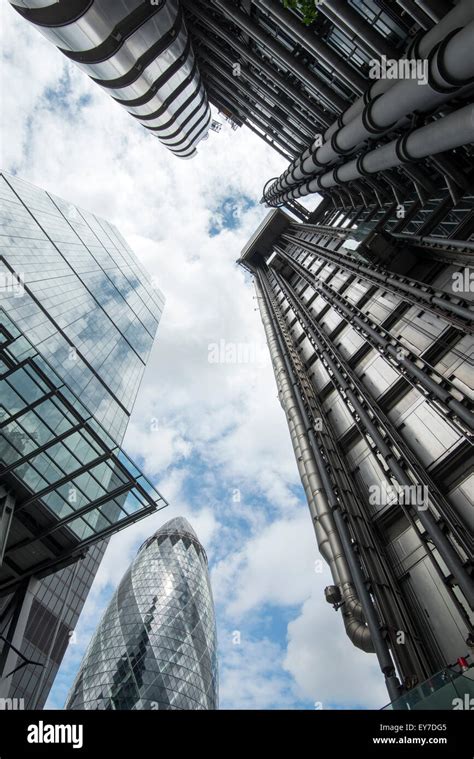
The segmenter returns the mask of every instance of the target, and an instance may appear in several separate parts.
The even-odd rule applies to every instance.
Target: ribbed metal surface
[[[180,3],[176,0],[162,0],[154,4],[137,0],[75,0],[69,3],[45,3],[29,0],[26,2],[12,2],[13,7],[76,64],[178,157],[189,158],[195,156],[197,143],[207,135],[211,117],[206,91],[203,85],[186,28]]]
[[[391,698],[468,653],[466,639],[473,626],[469,610],[473,600],[471,570],[472,481],[470,444],[473,419],[469,397],[472,392],[471,366],[473,317],[472,291],[452,286],[464,272],[400,248],[388,232],[393,223],[400,224],[395,207],[337,209],[324,200],[314,214],[314,224],[298,224],[280,211],[272,210],[243,250],[240,261],[255,277],[258,300],[282,406],[285,413],[301,479],[306,493],[320,552],[327,562],[344,603],[340,609],[349,639],[360,649],[376,652]],[[360,242],[356,251],[345,247],[350,238]],[[408,223],[419,224],[417,213],[407,214]],[[350,538],[344,542],[343,524],[349,528]],[[364,585],[370,585],[370,598],[364,597]],[[440,240],[447,249],[453,240]]]

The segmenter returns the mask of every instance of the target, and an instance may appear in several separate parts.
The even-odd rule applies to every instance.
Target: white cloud
[[[294,677],[301,697],[309,699],[314,703],[320,702],[323,708],[380,708],[389,701],[383,678],[374,655],[367,654],[352,646],[346,636],[340,616],[326,602],[321,592],[305,600],[301,615],[288,625],[288,648],[283,667]]]
[[[284,653],[280,647],[272,641],[267,639],[255,640],[242,637],[241,643],[234,645],[232,641],[232,631],[228,633],[220,674],[220,707],[230,709],[286,709],[294,707],[296,699],[291,678],[287,677],[282,665]]]
[[[264,603],[286,606],[301,605],[309,595],[316,581],[315,562],[318,556],[309,514],[300,503],[301,512],[296,518],[274,521],[246,542],[240,552],[235,552],[229,557],[218,563],[212,575],[213,587],[217,600],[227,599],[227,612],[232,619],[240,618],[247,612]]]
[[[239,552],[234,552],[217,564],[212,574],[213,589],[217,602],[225,605],[227,623],[244,630],[254,614],[264,617],[267,607],[299,608],[288,625],[286,653],[281,665],[290,674],[293,685],[293,698],[309,704],[321,703],[323,708],[379,708],[389,700],[375,656],[367,654],[353,647],[346,636],[340,612],[336,613],[325,600],[324,587],[332,582],[328,568],[319,560],[309,515],[305,509],[293,519],[276,520],[247,541]]]

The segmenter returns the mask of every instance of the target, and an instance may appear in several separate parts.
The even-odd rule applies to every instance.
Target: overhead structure
[[[196,146],[207,134],[211,124],[211,115],[207,94],[196,62],[179,0],[111,2],[107,0],[75,0],[71,2],[50,2],[42,0],[10,0],[13,7],[108,94],[176,156],[182,158],[192,158],[196,153]]]
[[[316,130],[314,141],[291,161],[287,169],[278,177],[265,183],[262,201],[270,206],[291,206],[301,198],[316,193],[331,198],[336,205],[362,203],[375,199],[380,205],[388,194],[399,204],[417,195],[423,203],[430,194],[450,195],[456,204],[469,181],[466,177],[471,167],[474,136],[474,6],[470,0],[462,0],[453,7],[445,3],[445,15],[439,15],[440,5],[436,4],[437,13],[420,19],[425,12],[415,3],[399,3],[401,19],[412,12],[414,23],[420,27],[416,37],[409,38],[387,57],[387,52],[374,41],[364,25],[356,29],[358,11],[344,3],[327,0],[320,7],[332,20],[350,24],[359,41],[363,39],[372,47],[372,56],[365,74],[366,81],[362,94],[352,99],[350,106],[339,111],[329,127]]]

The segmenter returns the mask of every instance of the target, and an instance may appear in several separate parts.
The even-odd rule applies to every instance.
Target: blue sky
[[[268,355],[250,278],[235,263],[243,246],[267,212],[258,202],[267,177],[281,174],[286,161],[245,128],[234,131],[226,124],[199,146],[198,156],[191,161],[179,161],[30,27],[4,2],[0,30],[3,52],[3,111],[8,114],[2,151],[2,168],[116,224],[164,293],[166,305],[123,447],[137,460],[170,503],[170,507],[116,535],[110,543],[51,694],[49,706],[61,707],[88,641],[107,602],[141,542],[167,520],[181,514],[191,521],[209,556],[219,631],[221,704],[223,708],[308,709],[382,706],[388,699],[374,658],[354,649],[348,641],[339,615],[324,601],[324,587],[331,582],[328,570],[319,571],[317,549]],[[255,359],[247,363],[209,362],[210,345],[250,345]],[[233,645],[232,632],[241,632],[241,645]]]

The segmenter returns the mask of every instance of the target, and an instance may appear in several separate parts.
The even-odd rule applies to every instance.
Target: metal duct
[[[322,60],[330,70],[337,72],[349,87],[359,93],[365,91],[365,79],[353,68],[348,64],[325,42],[319,38],[316,34],[305,27],[295,15],[273,0],[255,0],[255,4],[259,9],[263,9],[269,16],[277,21],[277,25],[280,24],[298,39],[298,42],[318,60]]]
[[[248,33],[250,37],[265,47],[272,55],[283,63],[304,85],[310,94],[316,97],[321,103],[338,112],[346,108],[348,103],[328,85],[317,77],[310,69],[289,53],[287,49],[273,37],[265,32],[251,17],[223,0],[211,0],[214,5],[219,8],[226,18],[230,18],[238,27]]]
[[[474,105],[468,105],[447,116],[437,120],[381,147],[371,151],[328,172],[311,180],[281,196],[284,200],[297,198],[372,174],[401,165],[407,161],[416,161],[429,156],[469,144],[474,141]]]
[[[41,0],[10,1],[13,7],[87,74],[178,157],[191,159],[196,153],[196,144],[207,135],[211,119],[211,112],[185,25],[179,0],[159,0],[154,4],[140,0],[73,0],[67,3],[45,3]]]
[[[353,586],[352,579],[334,521],[310,446],[303,421],[289,380],[270,315],[268,311],[260,284],[255,280],[258,303],[275,374],[280,402],[286,415],[298,467],[310,510],[320,552],[329,565],[335,584],[339,586],[344,602],[343,618],[347,634],[352,643],[366,652],[374,652],[369,631],[365,623],[361,604]]]
[[[304,181],[305,177],[314,176],[326,166],[339,158],[343,152],[354,150],[361,141],[368,138],[373,139],[375,132],[379,137],[385,130],[378,124],[372,127],[372,111],[376,106],[379,111],[383,101],[392,94],[392,88],[396,88],[396,116],[387,126],[392,128],[415,108],[416,112],[423,108],[424,93],[419,105],[418,98],[426,88],[429,102],[426,109],[439,104],[453,97],[453,93],[438,93],[431,85],[438,86],[440,74],[438,67],[432,67],[434,78],[429,85],[421,87],[416,80],[403,80],[379,79],[324,133],[324,144],[315,143],[304,151],[265,192],[265,201],[270,202],[286,189]],[[457,32],[463,31],[463,27],[471,24],[474,19],[474,6],[470,0],[463,0],[434,27],[418,40],[406,57],[410,59],[426,59],[438,43]],[[366,121],[366,113],[369,119],[366,123],[371,129],[364,129],[362,138],[356,142],[344,139],[350,134],[353,138],[357,130],[355,126]],[[451,44],[449,64],[456,58],[455,68],[460,60],[458,45]],[[414,106],[405,99],[405,89],[401,90],[405,84],[416,101]],[[458,39],[464,44],[468,36],[471,40],[472,30]],[[436,53],[444,59],[446,54],[444,49]],[[467,50],[472,49],[472,44],[468,43]],[[395,102],[389,97],[390,104]],[[463,85],[460,81],[458,89]]]

